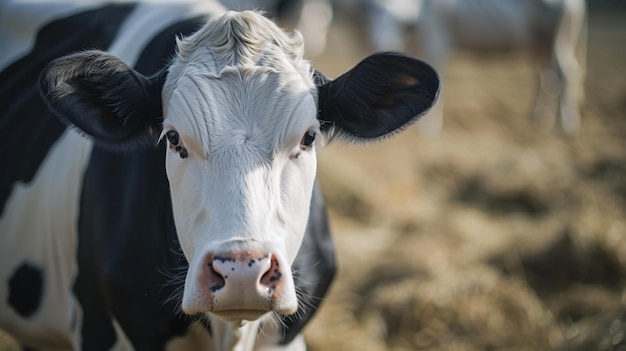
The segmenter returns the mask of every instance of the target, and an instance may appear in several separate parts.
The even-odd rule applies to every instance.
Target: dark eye
[[[301,143],[301,147],[304,148],[309,148],[314,143],[316,135],[315,131],[307,131],[302,138]]]
[[[171,144],[175,146],[179,144],[179,135],[176,131],[172,130],[171,130],[166,133],[166,136],[168,140]]]

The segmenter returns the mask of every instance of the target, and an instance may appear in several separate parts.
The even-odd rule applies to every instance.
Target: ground
[[[626,350],[626,102],[626,11],[593,11],[589,20],[586,97],[582,110],[582,129],[570,136],[556,130],[541,132],[528,121],[537,81],[532,67],[518,54],[479,56],[461,52],[452,61],[444,82],[445,106],[443,131],[437,136],[424,136],[415,125],[392,139],[372,145],[360,146],[327,145],[320,153],[319,177],[327,198],[339,260],[339,274],[324,305],[305,334],[311,351],[335,350]],[[334,78],[369,53],[351,29],[341,23],[334,27],[327,52],[314,60],[317,68]]]

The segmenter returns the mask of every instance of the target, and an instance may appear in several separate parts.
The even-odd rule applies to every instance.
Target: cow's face
[[[425,112],[436,100],[440,84],[436,72],[421,61],[401,55],[387,53],[371,55],[335,81],[330,81],[302,60],[302,42],[296,37],[291,39],[270,21],[253,12],[236,13],[230,12],[178,43],[178,54],[168,69],[150,78],[143,76],[112,55],[96,51],[82,52],[55,60],[42,72],[41,87],[44,98],[57,116],[93,138],[95,142],[115,150],[131,150],[157,144],[159,138],[167,143],[165,168],[168,176],[176,227],[183,251],[189,263],[182,304],[186,313],[209,313],[237,323],[258,318],[267,313],[294,314],[298,307],[291,266],[298,252],[306,227],[316,169],[315,149],[321,138],[363,141],[374,140],[399,130]]]
[[[296,311],[297,303],[290,267],[295,258],[306,228],[316,167],[315,147],[321,138],[312,79],[308,85],[296,71],[277,72],[263,67],[252,68],[228,68],[215,76],[208,76],[200,70],[187,67],[185,76],[178,79],[172,91],[164,100],[165,118],[162,135],[167,141],[166,169],[170,185],[174,217],[181,246],[190,266],[184,291],[183,308],[188,313],[207,311],[225,311],[222,315],[251,319],[250,313],[232,313],[246,300],[252,315],[272,310],[288,315]]]
[[[174,213],[180,241],[186,256],[191,259],[209,243],[214,245],[234,239],[241,240],[268,241],[284,250],[284,258],[291,262],[295,257],[306,226],[309,205],[316,169],[315,148],[322,138],[317,117],[316,98],[310,88],[297,79],[287,82],[281,81],[282,75],[262,69],[253,69],[242,72],[229,71],[216,78],[188,77],[179,81],[170,98],[164,102],[166,118],[163,124],[162,138],[167,140],[166,168],[171,190]]]
[[[173,211],[180,243],[190,266],[187,276],[182,305],[184,311],[188,313],[211,311],[227,319],[254,319],[270,310],[283,314],[295,314],[298,305],[290,267],[296,257],[306,228],[316,168],[315,147],[321,133],[317,113],[317,93],[309,64],[301,58],[303,49],[301,40],[287,36],[270,21],[254,13],[238,14],[230,13],[210,23],[193,35],[178,41],[178,55],[171,65],[163,93],[163,108],[165,115],[162,137],[168,141],[166,167],[171,191]],[[250,44],[240,53],[233,53],[246,37]]]

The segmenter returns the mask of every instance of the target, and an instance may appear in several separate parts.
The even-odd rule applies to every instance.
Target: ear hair
[[[93,50],[76,53],[54,60],[42,71],[39,82],[41,93],[48,106],[61,121],[76,128],[93,139],[96,143],[115,150],[127,150],[138,146],[155,145],[159,135],[162,114],[161,89],[167,73],[165,69],[151,77],[147,78],[127,65],[118,58],[106,52]]]

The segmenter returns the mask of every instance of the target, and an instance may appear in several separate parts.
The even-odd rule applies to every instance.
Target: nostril
[[[262,275],[260,282],[261,285],[264,286],[273,291],[276,287],[276,285],[282,277],[282,272],[281,272],[279,263],[277,259],[274,255],[271,255],[271,264],[268,270]]]
[[[209,288],[212,294],[228,295],[237,294],[242,291],[246,294],[254,292],[267,296],[271,295],[281,283],[283,276],[278,258],[275,254],[261,254],[254,252],[243,252],[241,253],[231,253],[219,255],[211,255],[206,264],[204,284]]]
[[[226,283],[225,279],[228,279],[227,275],[222,275],[222,273],[215,269],[213,264],[211,261],[208,265],[208,271],[207,269],[208,277],[208,284],[212,293],[216,292],[224,287]]]

